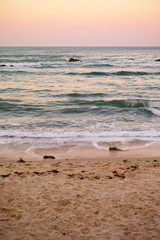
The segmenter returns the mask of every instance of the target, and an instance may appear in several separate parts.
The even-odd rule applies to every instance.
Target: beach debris
[[[21,175],[25,173],[23,172],[16,172],[18,171],[14,172],[16,174],[20,176]]]
[[[55,170],[52,170],[44,172],[40,172],[34,171],[33,173],[39,176],[45,174],[46,173],[50,173],[48,174],[52,173],[56,173],[56,174],[60,172],[61,171]]]
[[[75,62],[79,61],[82,62],[82,60],[74,58],[70,58],[69,61],[70,62]]]
[[[138,169],[138,165],[134,165],[126,168],[128,169],[126,170],[132,169],[132,171]]]
[[[49,155],[45,155],[44,157],[43,155],[43,159],[57,159],[53,156]]]
[[[73,174],[68,174],[69,177],[73,177],[75,175]]]
[[[39,176],[44,174],[44,172],[32,172],[35,174]]]
[[[109,178],[107,179],[113,179],[113,177],[109,175],[105,177]]]
[[[125,177],[125,175],[123,174],[119,174],[117,173],[113,175],[116,177],[118,177],[124,179]]]
[[[10,172],[9,174],[1,175],[1,177],[5,178],[10,176],[11,174]]]
[[[108,176],[109,179],[113,179],[113,177],[112,176]]]
[[[56,174],[60,172],[61,171],[55,170],[46,171],[49,173],[56,173]]]
[[[138,165],[134,165],[136,166],[131,166],[131,168],[136,169],[138,168]]]
[[[27,162],[22,159],[23,158],[18,158],[20,159],[16,162],[20,163],[24,163]]]
[[[79,179],[82,180],[85,178],[82,176],[80,176]]]
[[[154,61],[159,62],[160,62],[160,59],[157,59]]]
[[[99,176],[95,176],[95,179],[99,180],[101,178]]]
[[[129,161],[126,159],[122,161],[125,163]]]

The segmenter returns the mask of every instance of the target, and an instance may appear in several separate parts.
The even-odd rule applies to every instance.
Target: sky
[[[160,46],[160,0],[0,0],[0,46]]]

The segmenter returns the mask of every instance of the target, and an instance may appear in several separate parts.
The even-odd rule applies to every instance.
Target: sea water
[[[28,148],[45,147],[54,147],[68,145],[94,146],[95,148],[108,150],[108,146],[119,146],[124,149],[144,147],[150,144],[160,142],[160,62],[154,60],[160,58],[160,47],[0,47],[0,149],[7,149],[22,145]],[[83,62],[68,62],[70,57],[81,59]]]

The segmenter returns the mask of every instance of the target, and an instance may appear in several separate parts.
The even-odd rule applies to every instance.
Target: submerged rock
[[[79,61],[82,62],[82,60],[73,58],[71,58],[70,57],[69,62],[75,62]]]
[[[5,67],[6,65],[5,64],[1,64],[0,67]]]
[[[55,157],[54,156],[50,156],[46,155],[42,158],[45,159],[55,159]]]

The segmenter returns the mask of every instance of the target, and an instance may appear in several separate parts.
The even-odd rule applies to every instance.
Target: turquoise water
[[[109,145],[118,143],[125,149],[147,145],[156,142],[160,142],[160,63],[154,60],[160,58],[160,47],[150,48],[110,48],[67,47],[17,48],[4,48],[0,47],[0,65],[5,65],[0,67],[0,147],[18,146],[28,144],[37,147],[54,146],[74,144],[81,145],[92,145],[98,148],[105,148],[107,151]],[[68,62],[70,57],[79,58],[83,62]]]

